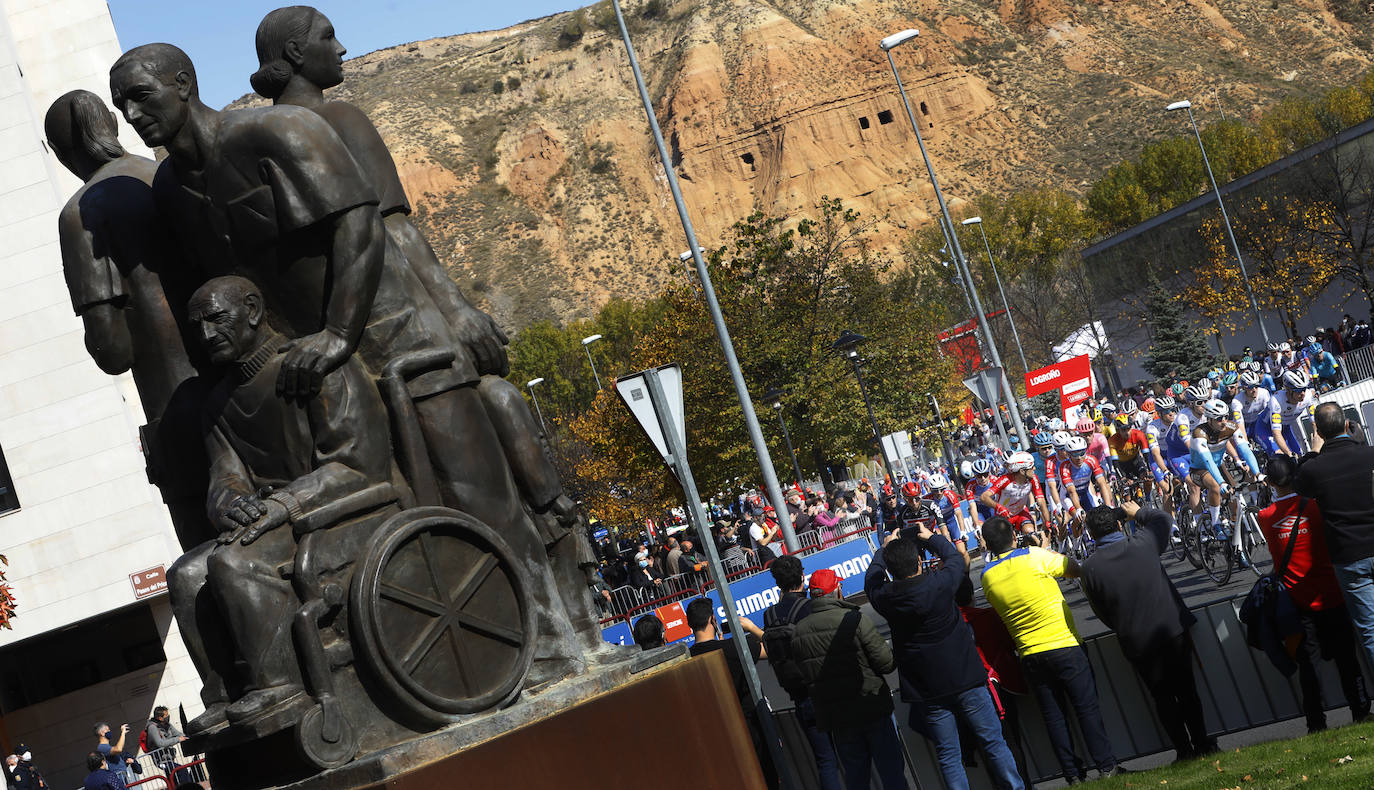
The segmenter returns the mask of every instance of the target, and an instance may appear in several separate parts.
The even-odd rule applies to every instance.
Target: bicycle
[[[1246,496],[1247,492],[1255,493],[1257,499],[1263,499],[1268,488],[1254,480],[1238,483],[1234,481],[1231,468],[1224,468],[1223,473],[1230,483],[1222,497],[1221,512],[1232,516],[1218,525],[1213,525],[1210,514],[1204,515],[1198,528],[1195,545],[1208,575],[1219,587],[1230,581],[1234,566],[1248,567],[1259,578],[1266,574],[1260,567],[1261,563],[1273,566],[1273,561],[1257,522],[1258,507]]]
[[[1186,559],[1194,568],[1202,569],[1204,564],[1194,548],[1197,538],[1197,525],[1192,514],[1185,481],[1177,478],[1171,490],[1169,509],[1175,518],[1176,534],[1172,535],[1174,558],[1178,560]]]

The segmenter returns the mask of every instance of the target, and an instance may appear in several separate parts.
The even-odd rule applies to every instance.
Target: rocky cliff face
[[[805,211],[824,194],[880,219],[876,240],[894,250],[938,209],[879,40],[893,31],[915,26],[921,38],[893,52],[947,196],[955,204],[981,193],[1049,183],[1076,192],[1151,137],[1183,131],[1162,106],[1189,97],[1207,119],[1256,113],[1281,97],[1353,81],[1371,62],[1364,26],[1343,23],[1321,0],[1110,0],[1101,3],[1060,0],[677,0],[627,3],[635,40],[698,234],[705,246],[718,245],[733,222],[756,210],[779,214]],[[424,230],[471,294],[513,329],[542,318],[589,316],[610,294],[647,296],[681,273],[676,256],[686,246],[618,37],[601,6],[496,31],[429,40],[364,55],[349,62],[340,94],[372,115],[392,149]]]

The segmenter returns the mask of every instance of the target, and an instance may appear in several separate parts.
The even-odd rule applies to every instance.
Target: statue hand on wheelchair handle
[[[277,394],[290,399],[310,399],[319,393],[325,375],[343,364],[353,350],[349,342],[333,330],[327,328],[321,331],[292,341],[286,345],[286,356],[282,363],[277,383]]]
[[[490,316],[476,308],[468,307],[460,312],[452,323],[459,342],[469,350],[476,364],[477,372],[481,375],[491,375],[504,376],[509,373],[509,363],[505,346],[509,342],[507,336]]]

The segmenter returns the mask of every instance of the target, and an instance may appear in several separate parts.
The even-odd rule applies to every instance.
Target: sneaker
[[[1137,773],[1136,771],[1129,769],[1122,765],[1119,764],[1109,771],[1100,773],[1103,778],[1110,777],[1127,775]]]

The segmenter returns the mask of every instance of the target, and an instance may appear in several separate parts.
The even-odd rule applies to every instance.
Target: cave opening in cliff
[[[746,153],[741,154],[742,161],[749,166],[751,171],[756,171],[754,154],[746,152]]]
[[[865,130],[870,128],[870,122],[868,118],[864,116],[860,116],[858,120],[860,128]]]
[[[878,113],[878,117],[879,123],[885,125],[893,122],[893,113],[889,110],[883,110]]]
[[[920,108],[922,115],[928,116],[930,114],[926,102],[920,102]]]

